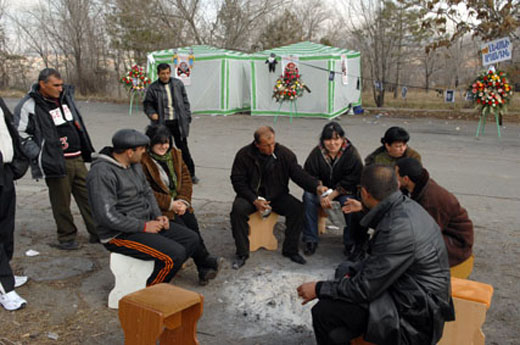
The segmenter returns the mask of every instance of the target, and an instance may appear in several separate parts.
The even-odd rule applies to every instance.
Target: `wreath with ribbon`
[[[513,90],[505,72],[490,70],[481,74],[471,85],[469,90],[474,96],[474,102],[477,107],[483,113],[498,112],[503,113],[507,112],[507,105],[510,101],[513,95]]]
[[[122,83],[128,92],[145,92],[147,86],[152,82],[146,75],[142,66],[137,65],[133,65],[130,70],[123,75],[120,79],[120,83]]]
[[[305,90],[309,92],[311,91],[301,79],[301,76],[295,64],[291,62],[285,68],[284,72],[277,80],[274,86],[273,91],[273,98],[275,98],[276,102],[291,101],[295,101],[297,98],[302,96]]]

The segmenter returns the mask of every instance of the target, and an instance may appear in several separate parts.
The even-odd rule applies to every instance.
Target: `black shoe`
[[[236,270],[237,270],[243,266],[248,258],[248,256],[237,256],[234,260],[232,264],[232,268]]]
[[[78,244],[74,239],[73,241],[61,242],[60,242],[56,244],[51,244],[51,246],[57,248],[61,250],[76,250],[80,248]]]
[[[99,237],[98,237],[94,235],[90,235],[89,239],[89,243],[93,244],[100,243],[100,241]]]
[[[354,251],[355,247],[353,244],[346,244],[344,248],[343,253],[347,258],[351,256],[351,255]]]
[[[199,269],[199,285],[204,286],[208,284],[209,282],[209,280],[216,278],[218,272],[215,270],[208,268],[201,268],[203,269]]]
[[[305,242],[304,255],[309,256],[313,255],[317,249],[318,243],[314,242]]]
[[[306,264],[306,261],[300,254],[296,253],[297,254],[287,255],[284,254],[284,256],[288,257],[290,260],[299,264]]]
[[[200,181],[200,179],[195,175],[194,175],[190,178],[192,179],[192,183],[194,184],[198,184]]]
[[[218,272],[220,268],[222,262],[222,258],[217,256],[208,255],[205,260],[203,267],[212,269]]]

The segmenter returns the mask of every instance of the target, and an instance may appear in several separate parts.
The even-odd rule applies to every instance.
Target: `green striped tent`
[[[308,42],[302,42],[286,46],[272,49],[253,54],[250,58],[251,64],[251,115],[269,115],[319,117],[333,118],[342,114],[351,106],[361,105],[361,89],[360,81],[361,71],[360,52]],[[302,81],[311,89],[311,93],[305,92],[302,97],[298,98],[295,103],[296,108],[288,102],[283,102],[281,107],[272,97],[273,89],[277,79],[282,73],[281,56],[292,56],[299,58],[298,66]],[[266,59],[272,53],[276,54],[278,62],[276,66],[276,73],[269,73]],[[346,78],[347,83],[343,84],[341,60],[343,54],[346,58],[347,66]],[[330,71],[336,72],[333,82],[329,80]]]
[[[176,50],[178,55],[189,55],[191,48],[195,59],[191,74],[191,83],[186,88],[190,102],[192,114],[214,114],[227,115],[250,110],[249,77],[249,56],[243,53],[216,48],[204,45],[199,45],[175,49],[155,51],[148,54],[147,71],[152,81],[157,79],[156,66],[161,63],[171,63]]]

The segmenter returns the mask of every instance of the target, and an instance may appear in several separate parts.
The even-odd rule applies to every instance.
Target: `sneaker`
[[[223,261],[224,260],[220,257],[211,255],[208,255],[205,260],[204,264],[202,265],[206,268],[209,268],[214,270],[218,272]]]
[[[61,242],[60,242],[53,244],[50,245],[61,250],[76,250],[80,248],[78,244],[75,240],[71,240],[73,241]]]
[[[0,295],[0,303],[5,309],[9,311],[13,311],[21,309],[25,307],[27,303],[27,301],[19,296],[14,290],[6,294]]]
[[[26,276],[16,276],[15,274],[14,278],[15,282],[14,284],[14,288],[17,288],[22,286],[28,281],[28,277]]]

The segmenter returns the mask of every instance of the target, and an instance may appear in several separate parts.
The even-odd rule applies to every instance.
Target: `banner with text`
[[[499,39],[486,43],[481,46],[482,62],[484,66],[512,59],[512,45],[508,36],[503,38]]]

